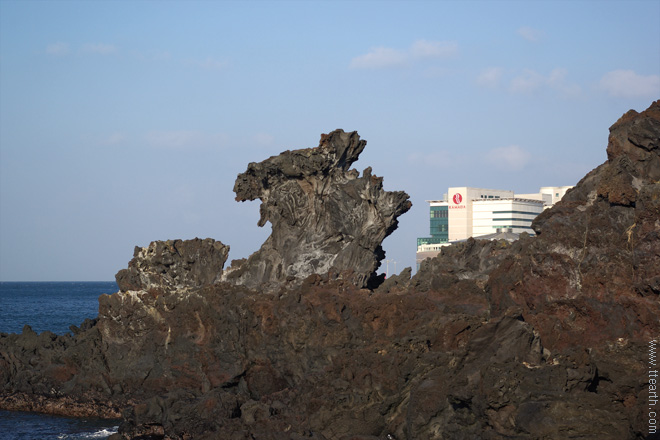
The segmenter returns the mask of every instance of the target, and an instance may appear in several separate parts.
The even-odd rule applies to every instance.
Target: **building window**
[[[532,219],[514,218],[495,218],[491,220],[494,221],[516,221],[527,222],[531,222],[534,220]]]
[[[541,213],[539,212],[519,211],[493,211],[493,214],[521,214],[532,215],[536,216]]]

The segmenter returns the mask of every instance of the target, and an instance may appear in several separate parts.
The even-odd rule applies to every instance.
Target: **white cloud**
[[[458,53],[458,46],[455,42],[437,41],[417,40],[411,45],[410,52],[411,56],[415,58],[441,58],[454,55]]]
[[[118,50],[115,45],[109,44],[103,44],[101,43],[93,44],[85,44],[82,48],[82,52],[87,53],[105,55],[116,53]]]
[[[433,58],[443,58],[454,55],[458,53],[458,46],[455,42],[437,41],[417,40],[406,50],[402,50],[385,47],[377,47],[365,54],[353,58],[349,66],[352,69],[377,69],[406,66],[415,60]]]
[[[46,52],[50,55],[56,56],[60,56],[67,55],[70,51],[68,44],[63,42],[58,42],[47,45]]]
[[[153,131],[146,134],[146,141],[153,147],[159,148],[180,149],[208,148],[219,147],[223,147],[227,142],[227,136],[223,134],[210,134],[197,131],[176,130],[174,131]]]
[[[529,93],[534,91],[546,82],[545,78],[537,72],[530,69],[525,69],[522,74],[512,79],[510,86],[510,91],[517,93]]]
[[[406,53],[395,49],[383,47],[378,47],[371,50],[369,53],[353,58],[349,67],[353,69],[375,69],[404,66],[407,62],[407,57]]]
[[[519,28],[517,32],[521,37],[528,41],[533,42],[538,42],[544,34],[539,30],[535,29],[528,26],[524,26]]]
[[[556,68],[552,70],[548,76],[547,81],[549,84],[554,85],[562,83],[563,81],[566,77],[568,73],[567,69],[561,68]]]
[[[510,83],[509,90],[514,93],[532,93],[544,87],[550,88],[561,93],[565,96],[574,96],[580,93],[581,89],[578,85],[571,83],[566,80],[568,73],[567,69],[559,68],[555,68],[546,76],[530,69],[524,69],[521,75],[514,77]]]
[[[532,155],[518,145],[510,145],[508,146],[495,148],[491,150],[485,155],[488,162],[493,164],[499,168],[513,171],[517,171],[522,169],[531,161]]]
[[[498,67],[490,67],[485,69],[484,69],[478,77],[476,81],[478,85],[491,88],[497,87],[500,83],[503,73],[503,69]]]
[[[631,98],[646,97],[657,97],[660,93],[660,75],[640,75],[631,70],[616,70],[607,73],[602,77],[598,85],[600,89],[615,97]]]

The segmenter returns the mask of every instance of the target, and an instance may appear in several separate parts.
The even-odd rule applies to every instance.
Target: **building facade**
[[[442,199],[428,201],[430,208],[430,236],[417,238],[417,265],[424,259],[435,256],[442,246],[471,237],[491,238],[493,234],[508,233],[507,237],[515,237],[524,232],[534,236],[531,224],[536,216],[559,201],[570,187],[542,187],[538,193],[516,195],[513,191],[466,187],[451,187]]]

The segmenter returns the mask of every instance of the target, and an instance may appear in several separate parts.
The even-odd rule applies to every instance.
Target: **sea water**
[[[40,333],[47,330],[57,334],[69,333],[71,325],[79,326],[87,318],[95,318],[98,314],[98,296],[104,293],[115,293],[118,289],[116,283],[112,282],[0,282],[0,332],[9,333],[21,333],[25,324],[30,325],[35,332]],[[118,422],[99,419],[85,419],[51,416],[33,413],[0,411],[0,440],[44,440],[67,439],[106,439],[112,434],[117,432]]]

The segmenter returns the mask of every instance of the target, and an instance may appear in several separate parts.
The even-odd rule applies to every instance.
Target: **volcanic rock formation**
[[[209,238],[202,240],[197,238],[192,240],[181,240],[155,241],[145,248],[136,247],[134,251],[134,258],[130,261],[127,269],[120,270],[116,275],[116,279],[119,289],[123,292],[155,289],[180,290],[214,284],[220,280],[223,267],[229,252],[229,246],[224,245],[220,242]]]
[[[567,193],[560,204],[538,216],[532,226],[538,235],[535,239],[520,242],[521,250],[498,267],[493,275],[497,280],[489,290],[493,312],[497,314],[514,304],[523,308],[525,317],[543,334],[543,343],[556,349],[579,340],[589,346],[619,339],[648,340],[658,335],[660,278],[660,101],[656,101],[649,109],[641,113],[629,111],[610,128],[607,161],[584,177],[575,188]]]
[[[379,179],[346,170],[364,146],[354,134],[336,132],[323,138],[319,149],[289,152],[248,167],[235,184],[239,200],[262,198],[262,221],[273,222],[273,234],[259,252],[221,274],[227,248],[214,241],[158,242],[137,251],[127,270],[118,274],[121,292],[100,297],[99,316],[66,335],[36,334],[27,326],[21,335],[0,334],[0,408],[123,417],[116,439],[449,439],[640,440],[649,437],[649,342],[660,335],[660,182],[660,104],[659,100],[643,113],[629,112],[611,128],[607,162],[591,172],[553,208],[541,214],[533,224],[537,237],[524,236],[514,243],[471,240],[445,248],[437,258],[425,261],[415,277],[407,270],[372,289],[365,288],[378,264],[380,243],[409,205],[405,194],[381,192]],[[338,216],[321,211],[324,205],[344,213]]]
[[[245,261],[234,263],[222,279],[229,282],[263,290],[287,282],[297,284],[311,274],[325,274],[332,271],[361,288],[376,283],[376,271],[385,255],[380,243],[398,226],[397,217],[409,210],[412,206],[405,192],[387,192],[383,190],[382,179],[371,174],[371,168],[365,169],[362,176],[354,169],[349,169],[366,146],[366,141],[360,139],[357,132],[346,133],[342,130],[337,130],[322,136],[318,148],[288,151],[259,163],[250,163],[246,172],[238,176],[234,188],[237,201],[261,199],[259,226],[272,222],[272,233],[259,250]]]

